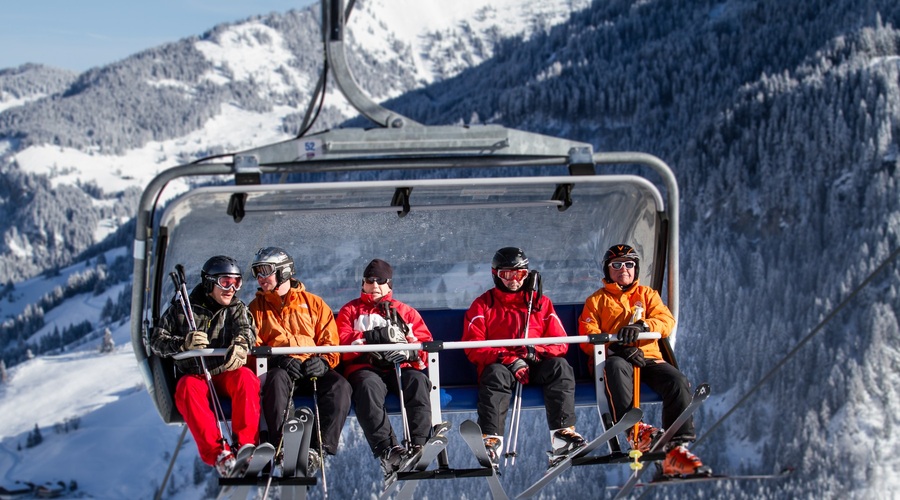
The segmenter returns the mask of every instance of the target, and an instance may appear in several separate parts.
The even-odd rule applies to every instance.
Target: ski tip
[[[459,426],[460,430],[467,429],[478,429],[480,432],[480,427],[475,421],[468,419],[464,421]]]
[[[642,420],[643,416],[643,411],[638,407],[634,407],[626,413],[621,419],[631,423],[628,425],[634,424]]]

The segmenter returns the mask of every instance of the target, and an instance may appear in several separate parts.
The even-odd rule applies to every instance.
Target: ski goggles
[[[241,289],[242,283],[242,277],[235,275],[220,275],[215,277],[215,285],[221,289],[226,290],[232,289],[236,291]]]
[[[615,270],[620,270],[624,267],[626,269],[631,269],[635,268],[636,264],[634,261],[623,261],[619,262],[611,262],[608,266]]]
[[[266,278],[274,274],[276,270],[276,266],[274,264],[264,263],[251,266],[252,272],[255,278]]]
[[[383,285],[391,281],[389,278],[382,278],[376,277],[372,276],[374,277],[364,277],[362,282],[372,284],[376,283],[380,285]]]
[[[501,279],[507,281],[519,281],[524,280],[527,276],[529,272],[527,269],[496,269],[492,272]]]

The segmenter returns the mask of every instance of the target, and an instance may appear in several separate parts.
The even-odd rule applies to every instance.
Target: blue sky
[[[241,20],[256,14],[264,14],[305,8],[318,0],[161,0],[143,1],[121,0],[26,0],[3,3],[0,19],[0,69],[14,67],[30,62],[81,72],[93,67],[106,65],[145,49],[193,35],[201,34],[219,23]]]

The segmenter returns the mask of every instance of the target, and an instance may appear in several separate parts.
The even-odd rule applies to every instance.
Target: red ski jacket
[[[528,313],[527,292],[504,292],[496,288],[492,288],[477,298],[466,312],[464,319],[463,341],[477,341],[521,338],[525,337],[525,319]],[[557,315],[550,299],[544,295],[533,303],[527,333],[528,338],[559,337],[567,336],[564,326]],[[513,348],[501,347],[486,347],[480,348],[465,349],[465,354],[476,366],[479,378],[485,366],[498,362],[507,364],[519,356],[512,353]],[[566,356],[568,344],[535,345],[535,352],[541,358]]]

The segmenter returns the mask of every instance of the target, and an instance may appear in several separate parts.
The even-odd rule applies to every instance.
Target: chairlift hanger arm
[[[363,92],[350,71],[345,52],[344,36],[345,18],[344,4],[343,0],[322,0],[323,29],[325,50],[326,66],[331,72],[340,90],[354,108],[367,118],[381,127],[389,128],[422,127],[422,124],[402,115],[386,109],[374,101]]]

